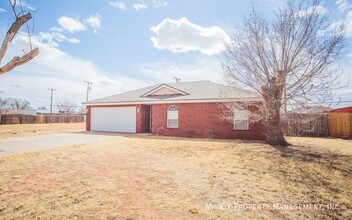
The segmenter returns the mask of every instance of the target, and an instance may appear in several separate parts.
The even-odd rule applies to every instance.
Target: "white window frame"
[[[179,111],[177,106],[175,105],[170,105],[167,110],[167,128],[178,128],[179,126]],[[177,120],[177,121],[176,125],[172,124],[169,123],[169,120]]]
[[[246,110],[236,110],[238,109],[234,110],[234,114],[233,125],[234,130],[249,130],[249,118],[250,112]],[[241,127],[238,127],[239,122],[240,123],[244,123],[242,122],[246,121],[246,125],[245,128]]]

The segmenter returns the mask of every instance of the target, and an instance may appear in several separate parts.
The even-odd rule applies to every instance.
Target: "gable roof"
[[[164,103],[198,102],[218,102],[231,100],[252,101],[259,101],[261,100],[259,96],[252,92],[244,89],[237,88],[208,81],[191,81],[193,82],[188,82],[166,83],[154,85],[131,91],[110,96],[83,103],[89,105],[118,104],[141,104]],[[180,93],[161,95],[154,95],[158,88],[171,88]]]
[[[143,95],[141,96],[144,97],[145,97],[153,95],[189,95],[189,94],[183,91],[166,84],[160,84],[162,85],[158,86],[150,91]]]

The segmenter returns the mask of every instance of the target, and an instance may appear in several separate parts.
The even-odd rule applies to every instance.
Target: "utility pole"
[[[52,107],[53,95],[53,91],[57,90],[53,88],[49,88],[47,89],[51,91],[51,97],[50,110],[50,114],[52,114]]]
[[[88,81],[84,81],[86,84],[87,82],[87,87],[86,98],[86,102],[88,102],[89,92],[91,89],[90,85],[94,84],[93,83]]]

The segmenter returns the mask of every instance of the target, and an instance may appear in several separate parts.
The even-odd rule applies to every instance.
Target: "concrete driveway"
[[[116,134],[112,134],[90,133],[62,133],[58,134],[54,134],[40,135],[31,136],[17,137],[0,140],[0,156],[8,156],[8,155],[32,152],[50,149],[58,147],[63,147],[78,144],[82,144],[92,142],[101,141],[113,138],[117,136]]]

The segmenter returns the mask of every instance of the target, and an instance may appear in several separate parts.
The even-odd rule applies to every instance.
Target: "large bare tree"
[[[58,108],[60,113],[69,114],[70,114],[74,113],[77,107],[77,106],[73,101],[65,100],[61,100],[56,104]]]
[[[23,110],[29,107],[30,106],[30,102],[24,99],[12,98],[8,98],[4,101],[6,101],[7,108],[10,109],[18,109]]]
[[[344,25],[331,26],[325,8],[321,5],[319,0],[310,0],[297,3],[297,1],[289,1],[286,5],[275,12],[274,18],[266,19],[254,8],[249,16],[244,17],[243,25],[233,34],[231,42],[225,43],[227,49],[222,59],[224,79],[231,85],[248,88],[257,93],[262,99],[261,108],[264,123],[266,127],[266,140],[268,144],[288,146],[281,128],[281,114],[289,105],[293,108],[312,105],[326,101],[331,99],[331,90],[336,84],[336,80],[341,74],[335,63],[345,52],[346,40],[344,36]]]
[[[31,35],[29,26],[28,26],[27,22],[33,18],[31,12],[24,10],[21,0],[8,0],[11,9],[11,13],[13,14],[15,20],[7,32],[0,48],[0,66],[7,51],[10,44],[22,26],[26,26],[28,33],[29,37],[30,51],[26,52],[21,56],[16,56],[14,57],[4,65],[0,67],[0,75],[10,71],[16,67],[26,63],[31,60],[39,54],[39,48],[32,48],[30,36]]]
[[[3,100],[0,96],[0,115],[2,111],[5,110],[6,110],[7,102],[4,98]],[[0,119],[0,124],[1,122],[1,117]]]

